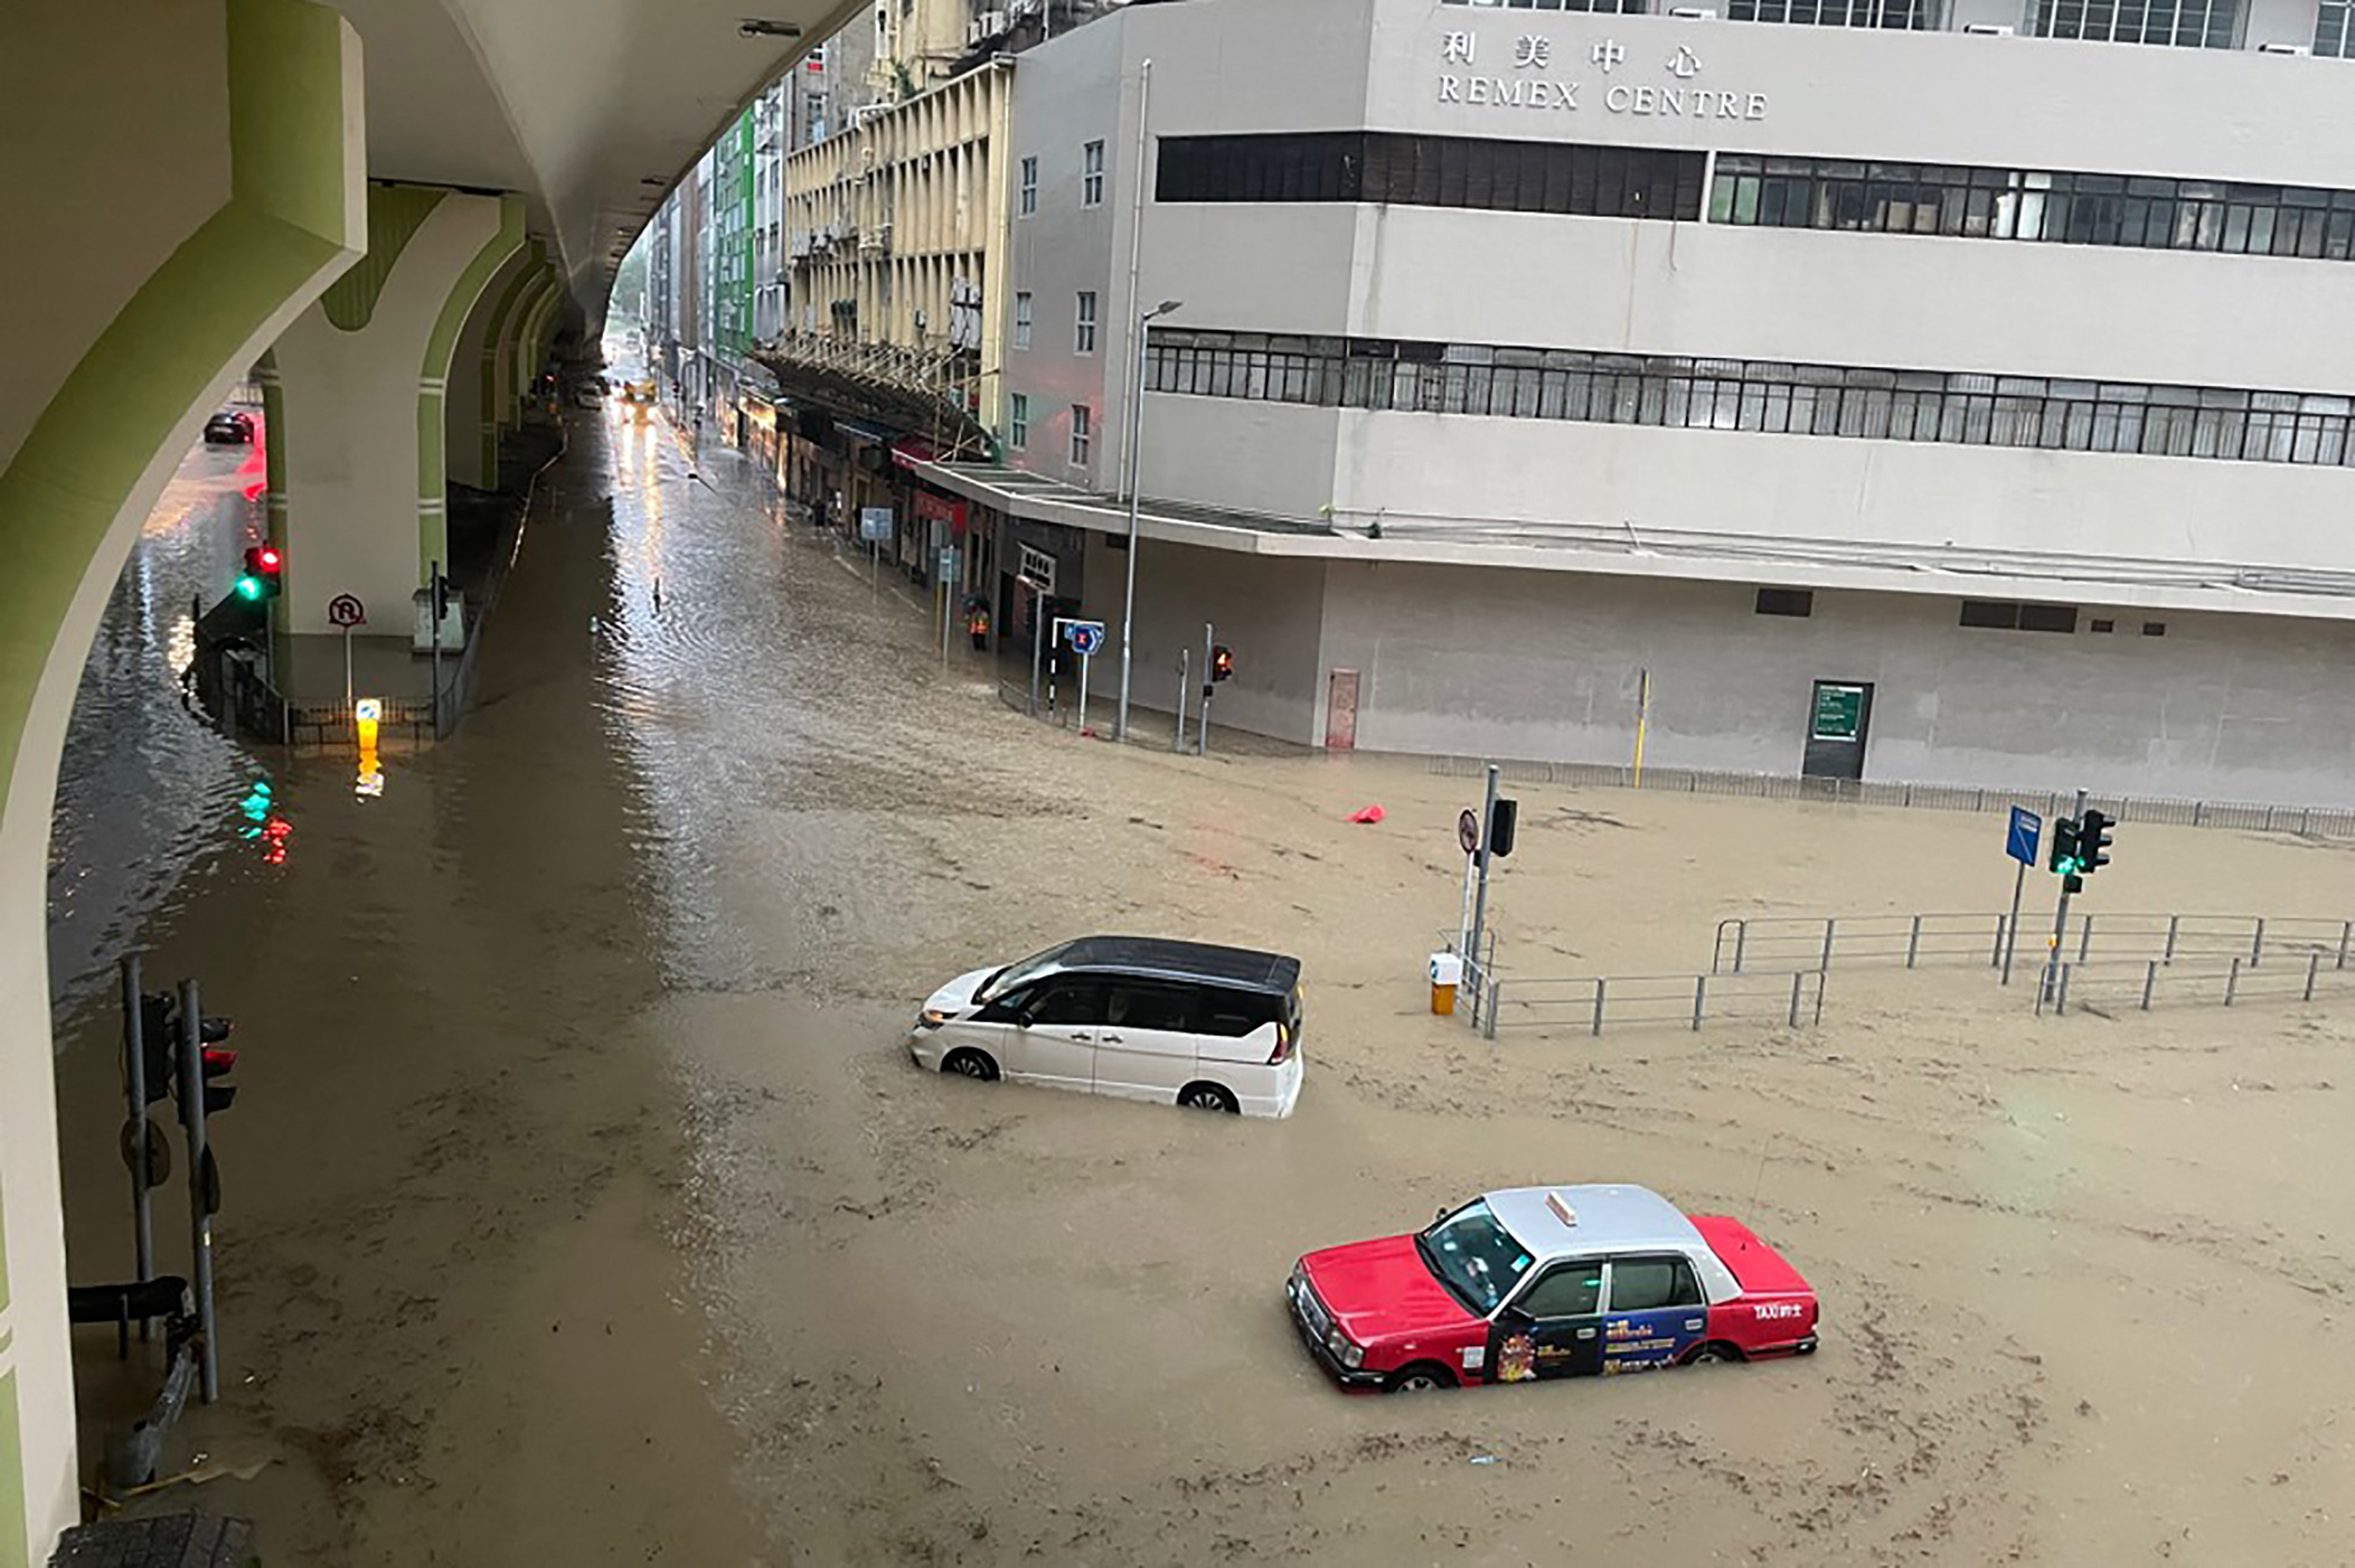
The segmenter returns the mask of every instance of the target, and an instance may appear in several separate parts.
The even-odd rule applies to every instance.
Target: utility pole
[[[207,1180],[208,1152],[202,1016],[197,980],[181,981],[181,1036],[178,1064],[180,1109],[187,1140],[195,1302],[203,1347],[202,1362],[202,1398],[208,1404],[218,1401],[219,1387],[219,1349],[215,1304],[210,1198]]]
[[[124,1016],[125,1079],[128,1120],[125,1124],[125,1153],[131,1174],[135,1213],[135,1260],[137,1283],[143,1285],[154,1278],[154,1247],[150,1186],[148,1092],[141,991],[141,962],[137,955],[126,955],[120,962]],[[142,1317],[139,1331],[141,1340],[150,1338],[150,1321]]]
[[[1197,751],[1197,756],[1207,756],[1210,721],[1211,698],[1213,694],[1212,672],[1212,652],[1214,645],[1214,623],[1205,622],[1205,667]]]

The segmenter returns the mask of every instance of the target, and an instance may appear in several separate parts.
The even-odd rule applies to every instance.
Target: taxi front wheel
[[[1457,1379],[1447,1368],[1430,1363],[1418,1363],[1400,1369],[1389,1377],[1386,1384],[1387,1391],[1392,1393],[1414,1393],[1437,1391],[1455,1387]]]

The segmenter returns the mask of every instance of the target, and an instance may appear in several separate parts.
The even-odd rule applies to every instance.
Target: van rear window
[[[1267,995],[1218,987],[1204,987],[1202,1000],[1203,1032],[1216,1036],[1241,1038],[1277,1019],[1275,999]]]

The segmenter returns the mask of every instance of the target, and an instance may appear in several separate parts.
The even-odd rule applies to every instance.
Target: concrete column
[[[517,326],[518,304],[528,288],[546,268],[544,243],[532,239],[494,278],[470,322],[452,369],[451,477],[488,490],[499,486],[499,433],[513,425],[511,341]],[[462,404],[456,395],[458,383],[470,376],[474,385],[472,403],[477,418],[470,436],[459,413]],[[480,477],[468,480],[457,462],[458,443],[470,439],[476,447],[470,468]]]
[[[494,407],[482,369],[497,312],[510,284],[527,270],[536,247],[528,243],[509,257],[491,277],[467,315],[451,358],[446,394],[444,445],[447,479],[480,491],[497,488],[496,442],[485,443],[485,429],[494,429]]]
[[[368,190],[369,253],[281,339],[273,353],[284,408],[270,435],[284,466],[284,593],[276,606],[281,629],[297,634],[330,634],[325,606],[335,594],[353,593],[366,606],[372,625],[389,630],[410,624],[412,594],[425,583],[428,561],[447,561],[444,404],[449,366],[463,320],[494,273],[523,244],[521,200],[414,186],[374,185]],[[442,640],[454,649],[463,638],[455,603]]]
[[[335,11],[299,0],[113,0],[102,6],[37,5],[11,8],[0,71],[0,128],[12,145],[41,150],[9,170],[11,232],[39,241],[9,243],[10,285],[0,293],[0,343],[8,344],[10,373],[0,380],[0,534],[12,547],[8,616],[0,621],[0,1568],[46,1563],[57,1534],[80,1515],[46,943],[49,830],[63,737],[91,638],[137,534],[203,421],[276,336],[361,252],[365,231],[360,41]],[[120,1254],[82,1260],[94,1278],[128,1270],[128,1212]]]
[[[536,321],[560,292],[552,268],[536,278],[524,297],[511,346],[510,384],[512,400],[510,406],[511,428],[520,425],[522,403],[528,394],[539,364],[536,335]]]

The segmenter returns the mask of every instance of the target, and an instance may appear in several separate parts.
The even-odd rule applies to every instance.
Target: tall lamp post
[[[1138,488],[1142,444],[1142,417],[1151,321],[1182,308],[1182,301],[1170,300],[1139,315],[1135,338],[1135,362],[1131,391],[1126,485],[1128,495],[1127,554],[1121,647],[1120,688],[1114,737],[1125,741],[1129,733],[1132,627],[1139,527],[1139,502]]]

